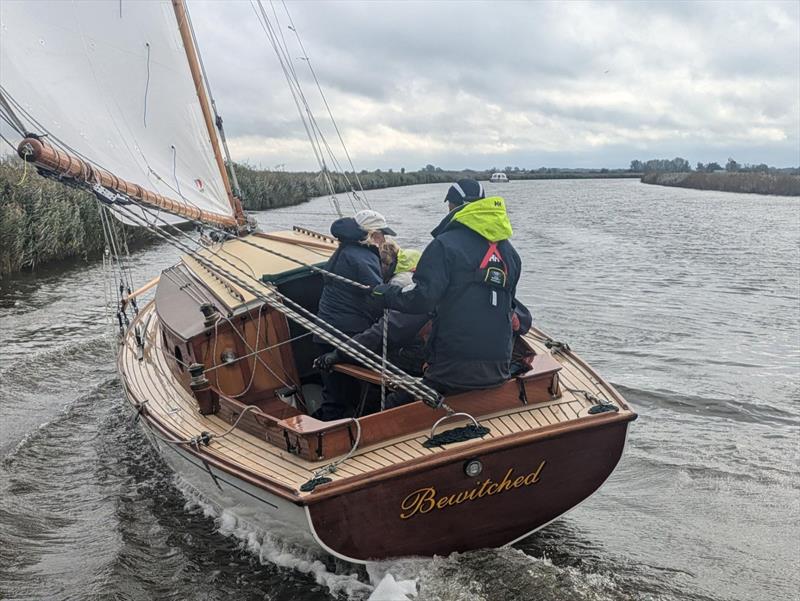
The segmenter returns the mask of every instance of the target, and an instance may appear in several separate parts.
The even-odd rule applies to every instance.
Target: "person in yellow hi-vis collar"
[[[426,357],[427,363],[423,381],[445,395],[468,390],[489,388],[500,385],[509,379],[513,344],[514,297],[522,266],[520,257],[509,240],[513,232],[507,213],[504,199],[497,197],[486,198],[481,183],[471,179],[463,179],[451,185],[445,198],[448,205],[448,214],[432,232],[434,239],[423,252],[413,276],[411,285],[401,287],[390,284],[380,284],[373,289],[372,297],[380,306],[408,314],[432,314],[432,329],[428,340]]]

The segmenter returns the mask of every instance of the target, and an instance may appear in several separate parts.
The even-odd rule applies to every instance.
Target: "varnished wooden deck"
[[[555,358],[563,366],[560,373],[563,396],[555,401],[524,406],[485,417],[479,421],[491,429],[486,438],[448,445],[447,449],[423,447],[428,430],[361,449],[329,475],[335,482],[358,477],[466,445],[480,445],[487,440],[570,422],[585,416],[592,403],[566,389],[581,389],[609,399],[620,405],[623,401],[613,390],[602,383],[579,361],[556,354]],[[127,335],[119,356],[119,366],[130,400],[137,403],[146,402],[146,410],[153,420],[161,424],[180,438],[188,439],[206,431],[219,436],[231,426],[217,416],[203,416],[198,412],[195,400],[176,380],[167,363],[168,358],[160,347],[161,334],[157,319],[152,319],[146,337],[144,356],[139,362],[133,335]],[[203,450],[208,456],[231,464],[259,479],[263,479],[300,497],[305,495],[298,490],[325,462],[311,462],[283,450],[257,437],[237,429],[223,438],[216,437]],[[533,333],[527,337],[538,353],[549,353],[540,334]],[[155,310],[152,303],[142,310],[138,323],[144,323],[147,314]],[[448,427],[461,424],[455,419]],[[431,423],[436,419],[432,412]]]

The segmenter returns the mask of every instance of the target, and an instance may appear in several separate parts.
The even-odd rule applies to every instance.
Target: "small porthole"
[[[174,356],[178,365],[182,372],[185,369],[184,364],[183,357],[180,348],[177,346],[175,346],[174,351]]]

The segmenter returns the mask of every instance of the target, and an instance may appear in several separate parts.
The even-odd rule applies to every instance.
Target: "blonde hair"
[[[395,240],[387,236],[384,242],[379,249],[380,253],[381,263],[388,266],[394,264],[397,258],[400,248]]]

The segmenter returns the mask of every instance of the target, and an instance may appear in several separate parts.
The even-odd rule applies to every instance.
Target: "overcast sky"
[[[784,166],[800,164],[800,2],[588,2],[291,2],[288,9],[329,101],[357,168],[419,168],[429,163],[446,168],[482,168],[512,166],[627,167],[632,159],[684,157],[693,163],[728,160]],[[287,170],[315,169],[315,160],[276,56],[249,2],[188,1],[216,100],[223,117],[234,159],[266,167],[285,164]],[[336,139],[281,2],[263,2],[274,24],[273,6],[308,99],[333,146]]]

